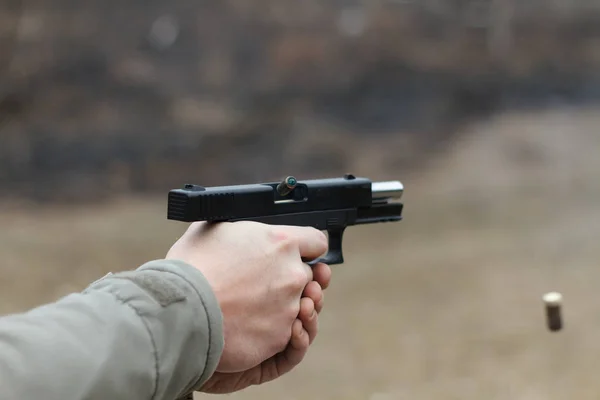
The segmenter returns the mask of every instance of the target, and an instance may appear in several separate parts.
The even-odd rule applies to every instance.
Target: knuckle
[[[272,229],[270,232],[270,238],[271,242],[275,244],[278,251],[282,251],[286,252],[293,249],[297,247],[297,245],[292,237],[283,229]]]
[[[271,240],[276,243],[284,241],[289,240],[289,236],[286,231],[276,226],[272,226],[268,233]]]
[[[304,290],[308,282],[308,278],[303,266],[300,266],[300,267],[292,269],[291,278],[290,276],[291,282],[291,284],[294,289]]]

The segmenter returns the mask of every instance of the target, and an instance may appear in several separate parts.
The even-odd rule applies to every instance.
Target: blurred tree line
[[[505,109],[586,103],[600,99],[600,2],[580,0],[366,0],[293,0],[129,0],[5,0],[0,5],[0,181],[4,196],[25,196],[39,200],[85,200],[102,198],[115,193],[164,191],[189,181],[208,185],[273,179],[288,172],[302,177],[327,175],[351,168],[356,157],[368,149],[390,168],[413,166],[444,145],[467,122]]]

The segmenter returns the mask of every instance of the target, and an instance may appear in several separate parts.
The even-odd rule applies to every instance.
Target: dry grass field
[[[281,380],[228,397],[233,399],[462,400],[593,400],[600,398],[600,113],[598,109],[503,115],[467,128],[470,132],[422,171],[394,172],[406,184],[404,222],[349,229],[345,242],[346,264],[336,267],[321,320],[321,332],[303,365]],[[93,208],[45,209],[32,210],[23,205],[6,205],[0,213],[0,313],[20,311],[79,289],[107,272],[132,268],[150,259],[161,257],[185,226],[165,219],[165,199],[146,200],[126,199]],[[546,331],[541,296],[552,289],[565,294],[565,330],[557,334]],[[354,173],[377,178],[376,159],[367,167]]]

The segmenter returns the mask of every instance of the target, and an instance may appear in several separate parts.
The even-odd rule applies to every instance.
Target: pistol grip
[[[327,229],[328,234],[329,248],[328,253],[324,256],[320,258],[307,262],[308,265],[312,266],[320,262],[330,265],[341,264],[344,262],[343,254],[342,249],[343,235],[346,227],[336,227]]]

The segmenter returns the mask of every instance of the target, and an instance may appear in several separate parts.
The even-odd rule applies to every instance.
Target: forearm
[[[219,360],[223,346],[221,314],[215,297],[203,276],[195,268],[179,262],[161,260],[148,263],[135,271],[108,276],[94,283],[82,293],[68,296],[55,303],[37,308],[25,314],[3,317],[0,321],[0,386],[5,399],[43,399],[47,400],[94,399],[130,400],[135,399],[172,400],[200,385],[211,376]]]

